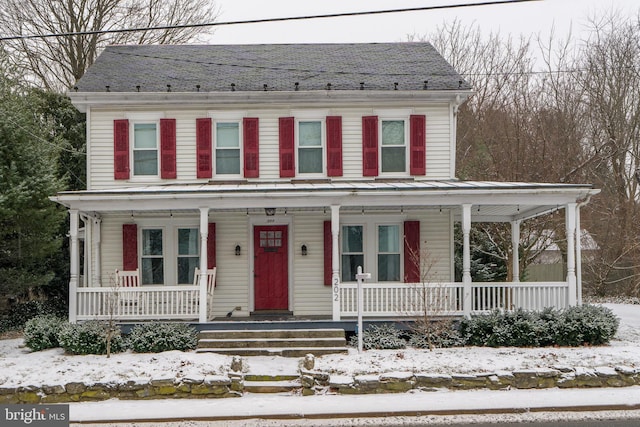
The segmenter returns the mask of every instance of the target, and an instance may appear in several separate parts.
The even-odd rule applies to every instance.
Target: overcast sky
[[[615,9],[627,15],[637,16],[640,6],[639,0],[543,0],[533,2],[427,11],[398,13],[368,16],[307,20],[301,21],[236,25],[219,27],[210,42],[218,44],[273,43],[287,43],[390,42],[405,41],[407,34],[428,34],[443,23],[457,18],[466,26],[478,24],[484,33],[498,30],[502,34],[547,34],[554,25],[557,33],[566,34],[572,26],[574,35],[580,35],[588,17]],[[375,10],[406,8],[450,4],[477,3],[485,0],[270,0],[215,0],[220,9],[219,22],[242,20]]]

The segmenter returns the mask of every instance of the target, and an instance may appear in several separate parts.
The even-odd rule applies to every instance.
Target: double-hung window
[[[298,125],[297,143],[298,149],[298,174],[321,174],[324,172],[323,151],[323,142],[324,138],[323,131],[323,122],[319,120],[299,120]]]
[[[357,272],[357,267],[361,265],[364,269],[364,227],[361,225],[343,225],[342,230],[341,278],[342,282],[351,282],[355,281],[355,276]]]
[[[407,173],[407,153],[406,120],[383,120],[381,122],[381,173]]]
[[[378,232],[377,247],[377,274],[379,282],[397,281],[401,280],[400,264],[401,260],[400,247],[400,229],[399,225],[377,225]]]
[[[133,176],[157,176],[159,168],[158,141],[157,123],[133,123]]]
[[[241,131],[240,122],[236,121],[215,122],[215,175],[241,175]]]
[[[402,264],[403,249],[402,240],[402,226],[394,221],[389,221],[373,218],[369,218],[354,224],[342,225],[341,230],[341,281],[346,282],[354,282],[358,266],[363,266],[363,272],[372,273],[372,280],[379,282],[401,282],[403,277]]]
[[[178,228],[177,233],[178,242],[177,261],[177,272],[178,284],[190,284],[194,283],[194,274],[195,268],[199,266],[200,257],[199,256],[199,232],[198,228]]]
[[[143,285],[159,285],[164,284],[164,259],[165,253],[164,249],[163,228],[143,228],[142,233],[141,279]]]

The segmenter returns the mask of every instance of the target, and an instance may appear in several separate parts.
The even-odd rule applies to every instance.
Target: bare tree
[[[144,28],[155,27],[170,27],[178,25],[211,23],[216,19],[218,12],[213,0],[5,0],[0,3],[0,36],[8,38],[2,42],[15,64],[21,67],[36,85],[50,90],[61,91],[72,87],[92,63],[102,48],[109,44],[177,44],[198,41],[200,36],[211,32],[210,27],[167,28],[155,30]],[[30,36],[77,33],[85,34],[40,38],[29,38]],[[103,31],[128,29],[139,28],[140,32],[104,33]],[[9,38],[10,36],[26,36],[27,38]]]
[[[583,111],[575,105],[580,98],[570,80],[570,74],[557,72],[559,66],[575,68],[570,52],[572,47],[567,39],[556,46],[552,36],[546,50],[542,50],[543,43],[538,39],[541,53],[536,50],[534,36],[515,39],[495,33],[483,35],[477,26],[463,27],[458,20],[439,28],[429,36],[422,37],[410,36],[410,39],[429,39],[443,55],[474,87],[476,94],[458,110],[457,175],[464,179],[542,182],[584,182],[587,164],[583,149],[584,131],[579,120]],[[520,250],[522,271],[544,248],[549,234],[546,230],[560,230],[562,219],[555,216],[527,221],[522,224]],[[490,255],[503,261],[507,268],[507,281],[513,278],[511,232],[509,224],[482,224],[478,226],[497,250]],[[538,62],[542,54],[546,69],[540,69]]]
[[[602,189],[601,194],[588,206],[593,233],[600,247],[599,261],[592,270],[595,280],[595,290],[601,294],[608,292],[631,292],[637,294],[640,290],[640,207],[637,202],[640,191],[640,74],[640,16],[629,18],[614,12],[591,19],[590,36],[581,52],[583,59],[583,71],[576,78],[577,84],[584,93],[583,102],[588,112],[588,149],[596,160],[591,167],[592,180]]]

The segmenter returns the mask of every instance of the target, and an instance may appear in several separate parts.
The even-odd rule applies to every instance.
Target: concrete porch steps
[[[310,352],[317,356],[326,354],[347,353],[345,334],[343,329],[281,329],[279,330],[208,330],[200,332],[198,345],[196,352],[202,353],[211,352],[231,355],[248,356],[275,355],[286,357],[302,357]]]
[[[248,374],[244,376],[244,391],[252,393],[288,393],[301,388],[300,378],[299,375],[260,375]]]

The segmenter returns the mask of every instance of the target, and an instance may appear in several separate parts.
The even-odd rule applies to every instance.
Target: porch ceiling
[[[107,213],[114,212],[194,212],[201,208],[208,208],[214,211],[232,211],[257,213],[268,207],[278,209],[278,213],[308,211],[318,211],[332,205],[340,205],[342,212],[396,212],[404,210],[425,209],[441,210],[451,209],[459,217],[462,204],[472,204],[472,221],[477,222],[502,222],[529,218],[562,208],[566,203],[581,203],[599,192],[590,185],[470,181],[406,181],[399,182],[368,181],[308,182],[235,183],[150,186],[69,192],[61,192],[50,199],[70,208],[85,212]]]

